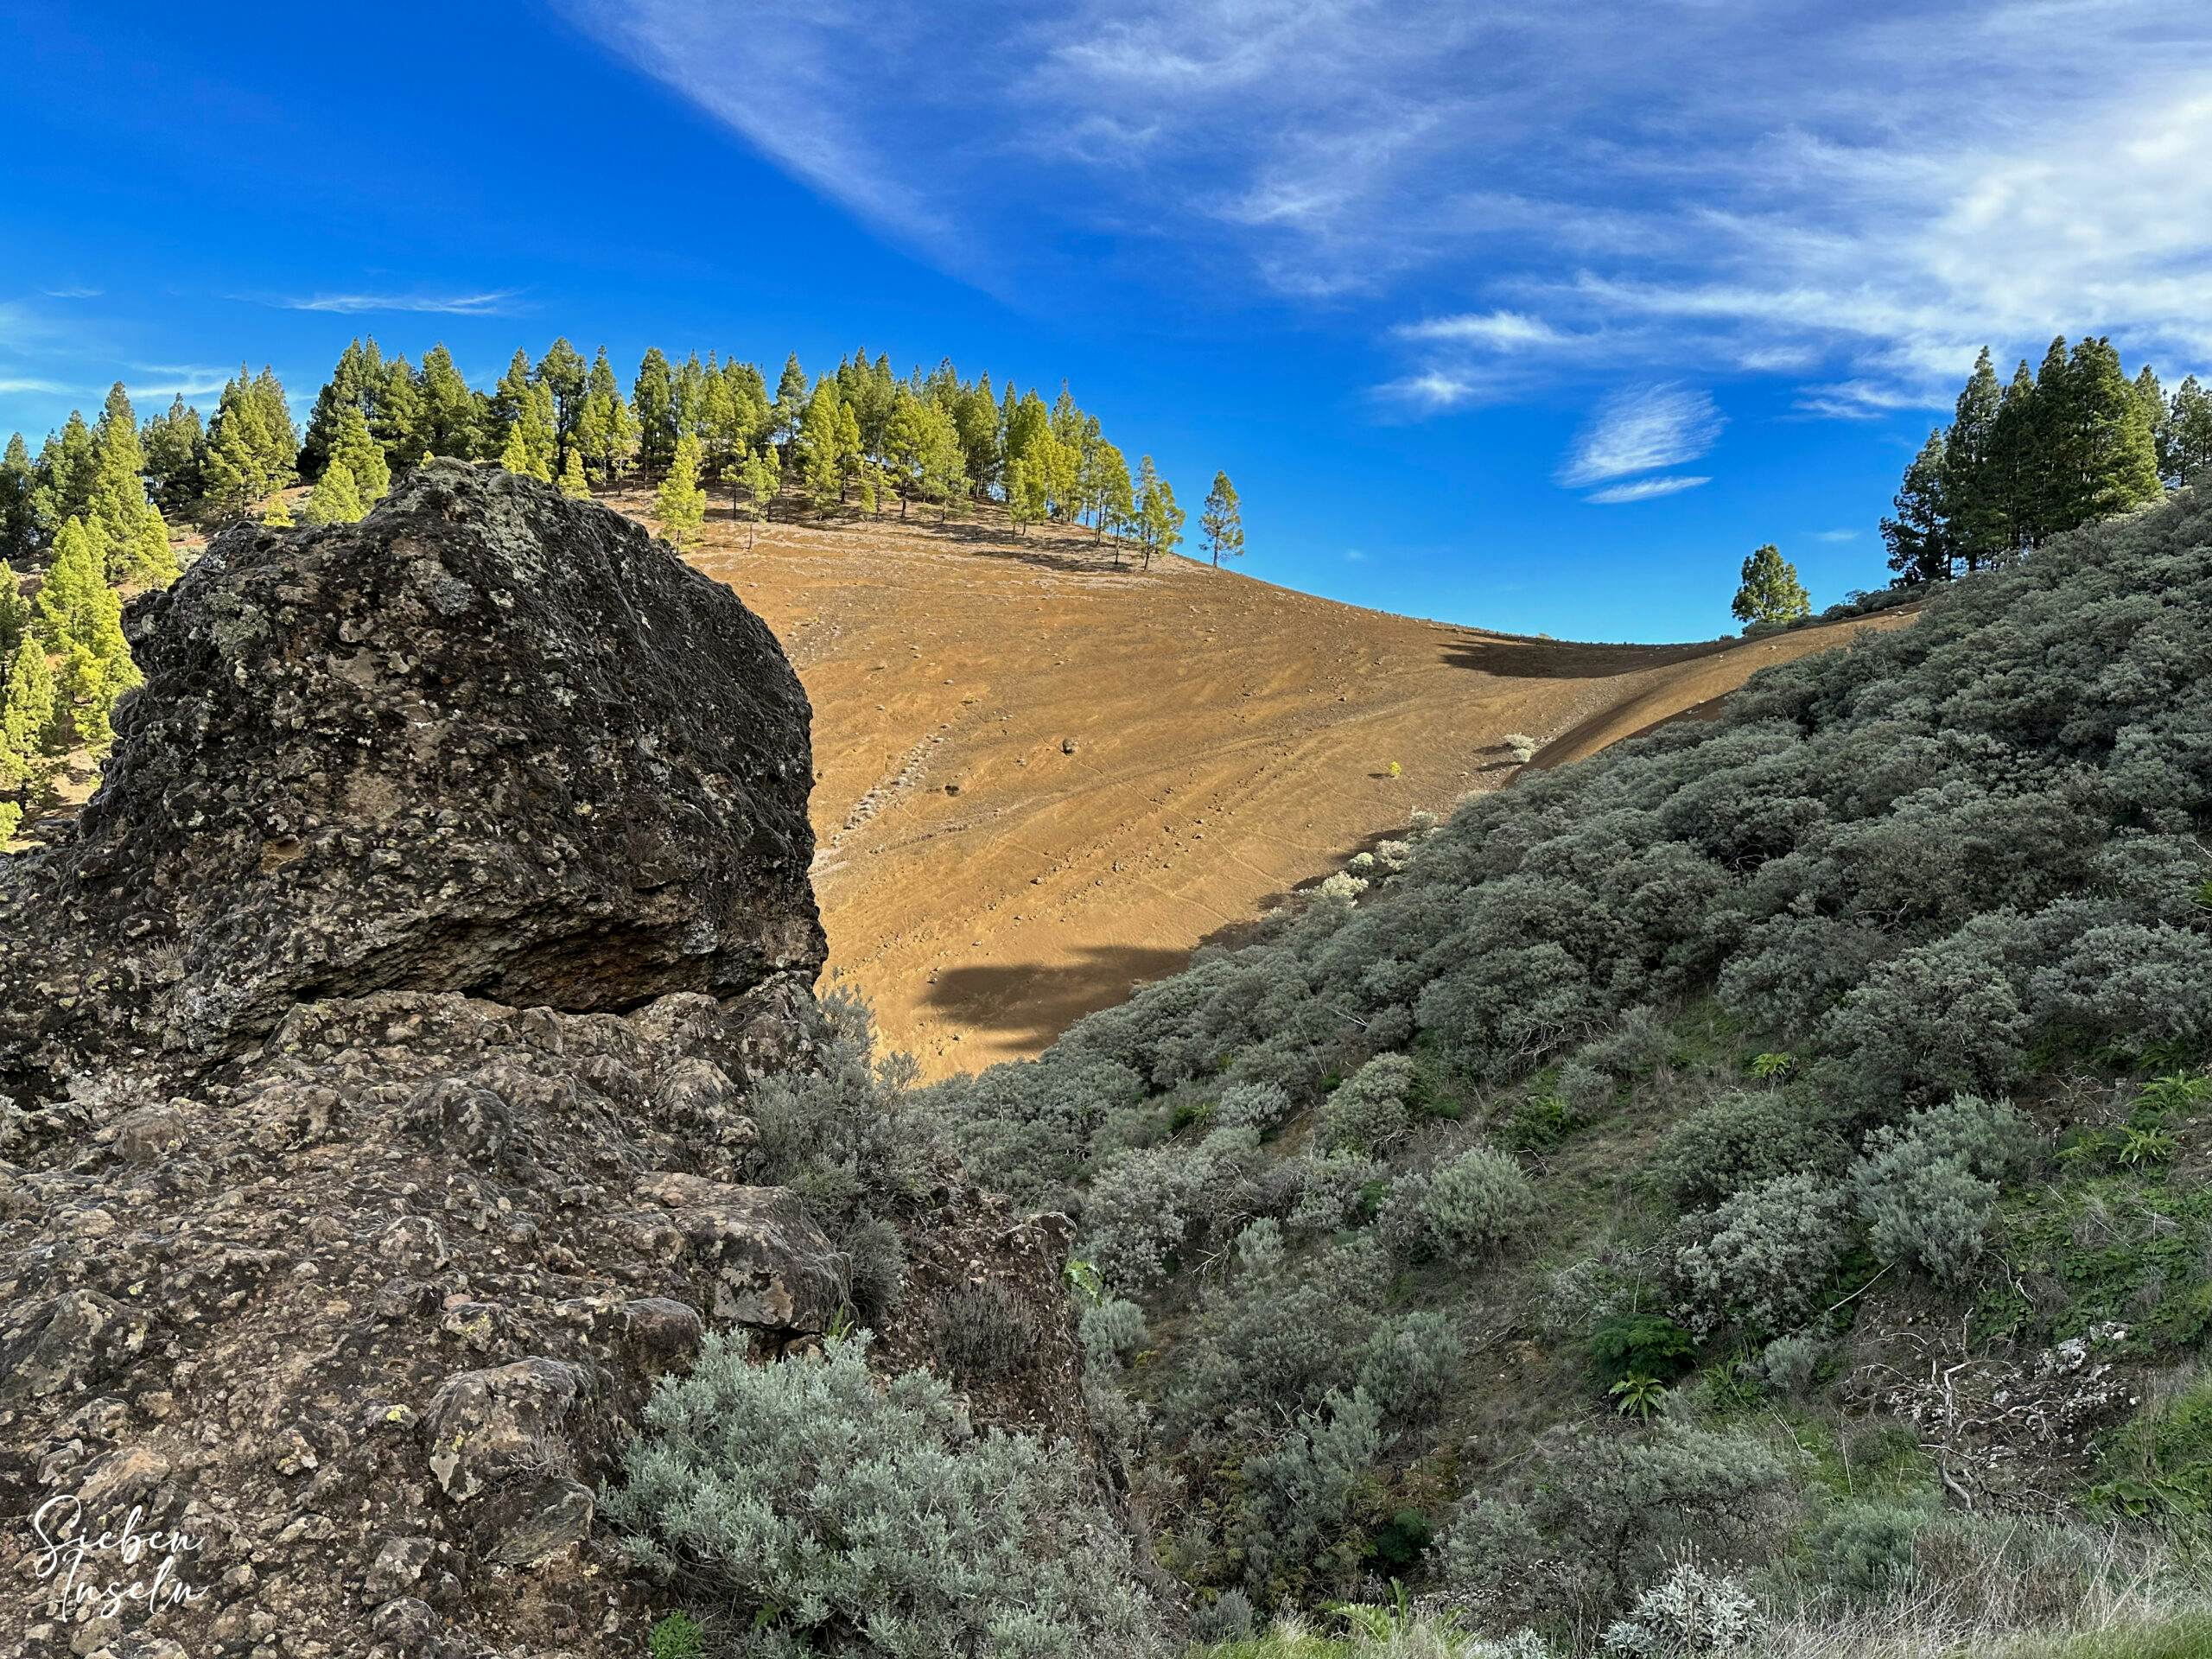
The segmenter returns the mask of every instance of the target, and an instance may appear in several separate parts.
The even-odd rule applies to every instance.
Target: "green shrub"
[[[846,1298],[860,1325],[880,1331],[901,1303],[906,1263],[903,1239],[892,1224],[874,1217],[863,1217],[843,1239],[846,1258]]]
[[[1328,1097],[1322,1108],[1316,1136],[1324,1147],[1370,1155],[1385,1152],[1404,1138],[1412,1125],[1410,1102],[1417,1082],[1413,1061],[1402,1053],[1385,1053],[1370,1059]]]
[[[941,1297],[930,1310],[931,1352],[950,1376],[962,1380],[993,1380],[1014,1372],[1033,1363],[1043,1335],[1036,1313],[999,1284],[963,1286]]]
[[[1849,1600],[1883,1603],[1899,1594],[1914,1579],[1914,1544],[1928,1517],[1920,1510],[1887,1503],[1858,1503],[1838,1509],[1813,1532],[1807,1543],[1808,1569],[1815,1580]]]
[[[1078,1330],[1089,1366],[1109,1370],[1142,1349],[1149,1338],[1144,1311],[1133,1301],[1108,1298],[1084,1306],[1079,1317]]]
[[[1668,1383],[1676,1380],[1696,1366],[1697,1344],[1692,1334],[1671,1319],[1652,1313],[1630,1313],[1601,1319],[1592,1329],[1587,1343],[1592,1369],[1601,1391],[1634,1376],[1649,1376]]]
[[[1252,1128],[1264,1135],[1282,1125],[1293,1114],[1295,1107],[1288,1093],[1277,1084],[1267,1082],[1245,1082],[1232,1084],[1223,1092],[1213,1119],[1222,1128]]]
[[[1518,1499],[1480,1495],[1462,1503],[1439,1541],[1446,1584],[1496,1608],[1501,1622],[1524,1619],[1548,1605],[1596,1620],[1618,1611],[1637,1586],[1649,1583],[1692,1547],[1706,1559],[1723,1559],[1763,1544],[1786,1514],[1787,1471],[1764,1442],[1747,1435],[1713,1433],[1662,1421],[1636,1434],[1592,1429],[1547,1446],[1538,1473]]]
[[[1516,1160],[1506,1154],[1488,1147],[1475,1147],[1429,1172],[1418,1199],[1418,1210],[1426,1243],[1433,1254],[1457,1260],[1478,1258],[1494,1251],[1523,1230],[1538,1208],[1535,1191]]]
[[[702,1659],[705,1650],[702,1628],[686,1613],[679,1611],[669,1614],[655,1623],[649,1634],[649,1653],[652,1659]]]
[[[1422,1310],[1390,1320],[1377,1328],[1367,1343],[1357,1370],[1357,1386],[1375,1401],[1381,1422],[1399,1428],[1420,1421],[1442,1402],[1458,1373],[1463,1356],[1463,1343],[1457,1329],[1445,1314]]]
[[[2212,1374],[2198,1373],[2190,1382],[2146,1408],[2115,1435],[2104,1457],[2095,1497],[2134,1518],[2157,1516],[2171,1524],[2201,1532],[2212,1531]]]
[[[1693,1111],[1669,1133],[1646,1164],[1647,1179],[1672,1205],[1687,1211],[1710,1207],[1745,1189],[1789,1175],[1839,1173],[1849,1156],[1842,1141],[1827,1124],[1816,1096],[1802,1089],[1760,1089],[1729,1092]]]
[[[1979,1262],[2003,1178],[2024,1163],[2031,1143],[2025,1127],[2009,1104],[1964,1095],[1913,1114],[1901,1128],[1875,1130],[1851,1177],[1874,1249],[1887,1260],[1914,1262],[1946,1287],[1961,1284]]]
[[[1640,1594],[1630,1611],[1606,1629],[1602,1639],[1605,1653],[1629,1659],[1701,1659],[1705,1656],[1739,1653],[1756,1634],[1759,1624],[1756,1603],[1742,1585],[1732,1578],[1711,1576],[1687,1561]]]
[[[1358,1544],[1348,1524],[1355,1488],[1370,1470],[1380,1449],[1379,1410],[1363,1391],[1332,1395],[1319,1411],[1301,1414],[1291,1433],[1273,1450],[1248,1457],[1243,1467],[1246,1487],[1239,1539],[1244,1554],[1246,1589],[1265,1605],[1339,1590],[1348,1585],[1358,1559]]]
[[[922,1371],[880,1382],[866,1366],[866,1338],[831,1342],[821,1359],[752,1365],[741,1347],[715,1334],[688,1376],[663,1378],[624,1457],[626,1483],[605,1494],[605,1511],[640,1565],[701,1603],[730,1608],[738,1654],[767,1659],[808,1653],[872,1659],[921,1659],[1019,1653],[1083,1659],[1101,1650],[1158,1652],[1157,1618],[1135,1580],[1128,1539],[1081,1483],[1074,1452],[995,1431],[974,1437],[944,1382]]]
[[[1736,1194],[1709,1213],[1685,1224],[1688,1239],[1674,1259],[1683,1306],[1690,1327],[1707,1335],[1726,1325],[1760,1335],[1786,1335],[1821,1312],[1848,1241],[1848,1199],[1828,1181],[1808,1174],[1775,1179]]]

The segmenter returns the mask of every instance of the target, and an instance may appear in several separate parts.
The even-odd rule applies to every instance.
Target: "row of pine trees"
[[[1042,521],[1083,524],[1151,560],[1181,543],[1185,515],[1147,454],[1133,474],[1123,454],[1064,386],[1056,403],[962,378],[950,363],[898,377],[885,357],[855,353],[810,382],[793,353],[772,392],[753,364],[647,351],[626,396],[602,349],[588,365],[563,338],[534,363],[520,350],[490,391],[471,388],[442,344],[413,365],[367,339],[346,346],[301,431],[274,371],[239,368],[207,418],[181,397],[141,425],[120,382],[93,423],[74,411],[34,458],[18,433],[0,456],[0,841],[14,831],[21,809],[72,747],[105,748],[114,701],[138,679],[119,626],[124,591],[165,583],[177,574],[165,514],[215,524],[260,511],[266,524],[293,524],[287,491],[310,484],[300,516],[311,524],[358,521],[390,488],[395,474],[434,455],[494,462],[579,496],[656,479],[662,531],[682,547],[699,540],[711,481],[731,485],[737,510],[758,524],[788,496],[822,513],[854,505],[873,515],[921,500],[947,515],[961,502],[998,499],[1019,533]],[[1238,499],[1225,474],[1217,475],[1200,524],[1216,563],[1244,550]],[[23,599],[13,565],[44,567],[35,599]]]
[[[2148,365],[2131,381],[2108,338],[2084,338],[2070,346],[2063,336],[2053,341],[2037,371],[2023,358],[2008,385],[2000,381],[1986,347],[1957,400],[1953,422],[1933,431],[1908,468],[1882,531],[1897,587],[1944,580],[2036,546],[2052,536],[2152,501],[2212,467],[2212,394],[2192,374],[2169,397]]]
[[[124,387],[118,384],[92,424],[73,413],[34,462],[18,434],[0,454],[0,842],[12,836],[22,815],[21,799],[36,795],[72,747],[102,751],[113,741],[110,716],[119,696],[141,681],[122,630],[122,589],[162,585],[177,575],[168,528],[147,486],[155,466]],[[34,598],[25,599],[13,564],[37,554],[46,567]]]

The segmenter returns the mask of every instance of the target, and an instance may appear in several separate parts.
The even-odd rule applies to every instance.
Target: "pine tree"
[[[179,395],[175,397],[168,410],[147,422],[141,435],[146,469],[156,503],[167,512],[186,512],[199,503],[203,493],[200,470],[205,438],[200,415]]]
[[[503,428],[495,437],[485,423],[486,404],[467,383],[442,341],[425,354],[420,376],[418,428],[423,453],[468,461],[498,454],[506,435]]]
[[[646,351],[633,385],[632,410],[639,429],[641,460],[648,473],[664,472],[674,461],[677,442],[672,378],[667,358],[658,346]]]
[[[1137,521],[1144,569],[1148,570],[1154,556],[1165,556],[1180,544],[1185,515],[1177,505],[1172,488],[1157,473],[1151,455],[1141,456],[1137,490]]]
[[[563,459],[573,444],[588,385],[588,366],[564,336],[556,339],[539,363],[537,372],[539,382],[550,391],[553,401],[553,427],[557,448]]]
[[[390,491],[391,470],[382,446],[372,436],[365,419],[358,408],[346,408],[338,418],[326,462],[343,463],[353,478],[359,498],[365,506],[372,506]]]
[[[2038,510],[2043,493],[2038,462],[2033,448],[2037,417],[2034,408],[2035,384],[2031,371],[2024,358],[2002,396],[1998,415],[1992,429],[1988,467],[1993,494],[1999,504],[2005,530],[2007,551],[2018,552],[2033,544],[2038,534]]]
[[[485,440],[503,453],[510,442],[513,430],[525,411],[532,380],[532,365],[526,349],[516,349],[505,371],[499,377],[491,395],[492,425],[485,435]]]
[[[11,653],[0,653],[9,667],[3,687],[0,687],[0,786],[21,791],[40,782],[46,760],[60,747],[60,735],[56,729],[57,690],[45,650],[36,639],[25,636]]]
[[[919,405],[920,446],[918,457],[917,486],[923,498],[941,506],[941,521],[949,517],[950,504],[966,491],[965,456],[956,426],[950,413],[936,404],[924,403]]]
[[[687,433],[677,440],[673,461],[657,496],[657,510],[661,536],[681,552],[697,545],[702,533],[708,498],[700,484],[701,448],[696,436]]]
[[[222,512],[238,514],[281,485],[270,473],[268,459],[277,441],[266,430],[266,411],[242,367],[240,376],[226,383],[209,429],[208,442],[202,470],[207,500]]]
[[[1948,510],[1944,494],[1943,435],[1940,429],[1932,432],[1907,471],[1893,503],[1897,515],[1882,519],[1881,533],[1889,550],[1889,567],[1898,573],[1892,584],[1900,587],[1951,578],[1953,563]]]
[[[1223,556],[1240,557],[1244,550],[1244,535],[1242,528],[1240,499],[1224,470],[1217,472],[1202,511],[1201,526],[1215,568],[1218,568]]]
[[[576,440],[589,473],[604,488],[616,483],[637,448],[637,428],[602,346],[588,372],[583,403],[578,416]]]
[[[558,487],[562,494],[572,499],[589,499],[591,493],[588,481],[583,469],[581,448],[571,447],[569,451],[557,480]]]
[[[391,467],[406,468],[419,465],[430,451],[422,388],[404,355],[394,359],[385,372],[384,386],[371,427],[372,433],[385,449]]]
[[[1018,534],[1025,532],[1027,526],[1043,519],[1046,511],[1046,487],[1041,471],[1028,456],[1017,456],[1007,464],[1003,482],[1007,515]]]
[[[550,391],[542,385],[531,384],[524,387],[521,408],[508,430],[499,464],[509,472],[551,483],[557,441],[555,428],[555,405]]]
[[[2173,395],[2157,435],[2160,470],[2167,482],[2176,486],[2202,482],[2208,467],[2212,467],[2212,393],[2192,374],[2184,378]],[[4,535],[0,535],[0,548],[6,545]]]
[[[789,355],[779,378],[772,415],[773,429],[778,442],[788,445],[797,435],[810,393],[808,384],[795,352]]]
[[[841,441],[842,409],[836,382],[825,377],[808,397],[791,448],[802,486],[811,505],[818,512],[827,511],[842,501],[845,479],[843,445]]]
[[[258,430],[264,446],[261,459],[271,487],[281,488],[290,485],[298,477],[299,442],[282,384],[270,367],[266,365],[252,384],[251,395],[262,413]]]
[[[759,524],[772,517],[773,503],[780,489],[780,465],[774,449],[748,451],[740,470],[741,501],[749,520],[747,548],[750,551]]]
[[[73,517],[64,524],[55,538],[53,561],[35,604],[34,632],[46,647],[64,656],[59,699],[70,707],[79,740],[97,750],[112,740],[108,715],[122,693],[140,682],[122,631],[120,597],[105,579],[94,541],[81,520]]]
[[[318,478],[331,457],[341,414],[349,408],[366,417],[374,404],[374,393],[381,388],[372,381],[369,358],[358,337],[344,349],[330,377],[317,394],[303,438],[300,462],[302,475],[310,480]]]
[[[368,507],[356,479],[343,459],[332,458],[311,491],[301,515],[306,524],[325,525],[358,522],[367,515]]]
[[[1946,432],[1943,455],[1943,486],[1954,555],[1971,573],[2010,545],[2011,531],[2005,515],[2001,484],[1993,465],[1994,444],[2004,394],[1987,348],[1981,349],[1971,376],[1956,401],[1954,421]]]
[[[0,662],[5,662],[29,633],[32,619],[30,603],[23,596],[14,570],[5,560],[0,560]]]
[[[26,558],[32,550],[34,530],[33,496],[35,479],[28,448],[20,431],[11,435],[3,452],[0,452],[0,558]]]
[[[2158,474],[2153,425],[2107,338],[2085,338],[2075,346],[2068,370],[2070,423],[2066,454],[2069,471],[2063,477],[2062,509],[2052,528],[2064,531],[2155,500],[2163,490]]]
[[[1119,538],[1122,529],[1133,518],[1135,511],[1132,484],[1125,457],[1116,446],[1103,442],[1096,448],[1093,463],[1094,480],[1092,499],[1095,539],[1110,532],[1116,537],[1116,559],[1119,562]]]
[[[287,497],[281,492],[270,496],[260,521],[264,527],[283,529],[296,528],[296,521],[291,512]]]
[[[1794,566],[1782,557],[1777,546],[1770,543],[1761,546],[1743,562],[1740,575],[1741,583],[1731,607],[1734,617],[1747,625],[1781,624],[1808,617],[1811,611],[1809,600]]]
[[[73,410],[58,435],[49,436],[35,463],[31,510],[36,535],[50,540],[68,518],[83,517],[88,510],[97,468],[95,447],[92,431],[78,411]]]
[[[144,455],[135,415],[122,382],[112,386],[94,434],[94,481],[86,515],[86,527],[100,547],[109,581],[159,586],[175,579],[177,573],[166,525],[146,493]]]
[[[2032,517],[2035,544],[2082,523],[2084,516],[2082,505],[2088,464],[2084,445],[2084,431],[2065,338],[2055,338],[2037,372],[2027,439],[2034,480]]]

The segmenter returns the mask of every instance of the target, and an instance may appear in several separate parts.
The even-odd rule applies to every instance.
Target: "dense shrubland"
[[[2202,1083],[2212,1004],[2212,507],[2188,492],[2168,504],[2001,558],[1938,594],[1912,626],[1758,675],[1713,723],[1681,726],[1465,804],[1448,824],[1415,826],[1410,855],[1322,887],[1262,931],[1074,1027],[1046,1056],[910,1096],[984,1179],[1032,1204],[1069,1206],[1097,1278],[1086,1319],[1136,1503],[1215,1640],[1406,1586],[1413,1626],[1618,1653],[1706,1651],[1749,1620],[1777,1652],[1936,1651],[1971,1630],[2126,1624],[2198,1597],[2212,1491],[2212,1392],[2189,1367],[2212,1321],[2212,1090]]]

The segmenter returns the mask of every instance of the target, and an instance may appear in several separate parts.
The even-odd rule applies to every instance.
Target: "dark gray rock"
[[[86,1054],[130,1047],[225,1055],[268,1033],[295,1002],[392,990],[450,990],[572,1011],[632,1008],[674,990],[735,995],[780,974],[810,983],[824,949],[810,887],[809,703],[770,632],[735,598],[617,514],[496,470],[435,461],[416,471],[361,524],[287,532],[246,524],[223,535],[173,588],[134,603],[127,624],[147,684],[118,711],[118,741],[100,792],[58,846],[0,864],[0,936],[41,946],[0,951],[0,1092],[24,1093]]]

